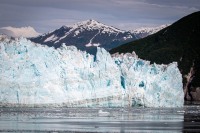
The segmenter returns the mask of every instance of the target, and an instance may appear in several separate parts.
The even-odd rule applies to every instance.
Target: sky
[[[90,19],[93,19],[105,24],[113,26],[123,30],[133,30],[142,27],[151,27],[158,26],[164,24],[170,24],[185,16],[189,14],[200,10],[200,0],[0,0],[0,27],[25,27],[30,26],[34,28],[38,33],[43,33],[54,30],[64,25],[71,25],[78,22]]]

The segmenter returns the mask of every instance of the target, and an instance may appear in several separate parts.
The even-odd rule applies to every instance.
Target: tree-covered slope
[[[162,64],[162,63],[166,64],[177,60],[179,68],[182,74],[184,79],[184,83],[187,83],[185,82],[186,80],[185,75],[187,75],[192,67],[195,74],[195,79],[193,85],[194,86],[200,86],[199,71],[199,67],[200,65],[199,61],[200,57],[200,11],[199,11],[184,17],[168,27],[167,27],[156,33],[145,38],[134,41],[120,46],[111,50],[110,53],[112,54],[117,52],[121,53],[125,53],[135,51],[138,56],[143,59],[149,60],[152,62],[154,62]]]

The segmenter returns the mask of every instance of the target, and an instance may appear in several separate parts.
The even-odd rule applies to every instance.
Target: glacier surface
[[[4,105],[22,105],[26,106],[47,105],[57,105],[71,107],[91,107],[95,106],[118,107],[134,106],[157,107],[179,107],[183,106],[184,99],[183,101],[184,93],[183,95],[182,76],[177,67],[177,63],[173,63],[166,65],[149,64],[150,62],[138,58],[134,53],[130,54],[117,54],[112,56],[105,50],[101,48],[97,48],[97,53],[95,57],[85,52],[77,50],[77,48],[73,46],[66,46],[64,45],[60,48],[56,49],[42,45],[33,43],[25,38],[20,38],[12,39],[5,37],[0,37],[0,103]]]

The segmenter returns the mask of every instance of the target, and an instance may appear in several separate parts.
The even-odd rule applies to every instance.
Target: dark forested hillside
[[[184,83],[186,83],[186,79],[185,77],[190,71],[191,68],[195,76],[195,78],[193,81],[193,86],[200,86],[200,80],[199,76],[200,76],[199,71],[200,67],[200,15],[200,11],[199,11],[184,17],[173,24],[167,27],[156,33],[145,38],[134,41],[120,46],[111,50],[110,53],[112,54],[117,52],[121,53],[125,53],[135,51],[138,56],[143,59],[150,60],[151,62],[155,62],[160,64],[165,63],[163,64],[167,64],[174,61],[178,62],[178,66],[182,74],[184,79]]]

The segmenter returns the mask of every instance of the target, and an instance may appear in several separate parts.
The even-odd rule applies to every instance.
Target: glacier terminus
[[[94,107],[98,106],[103,107],[122,107],[133,106],[156,107],[182,107],[184,102],[184,95],[182,81],[182,76],[177,66],[176,62],[166,65],[150,64],[150,62],[138,58],[135,52],[131,53],[110,55],[107,51],[102,48],[97,47],[97,52],[96,56],[88,54],[84,51],[80,51],[76,47],[63,45],[58,49],[34,43],[24,38],[17,38],[13,39],[1,35],[0,40],[0,104],[7,106],[46,106],[50,105],[72,107]]]

